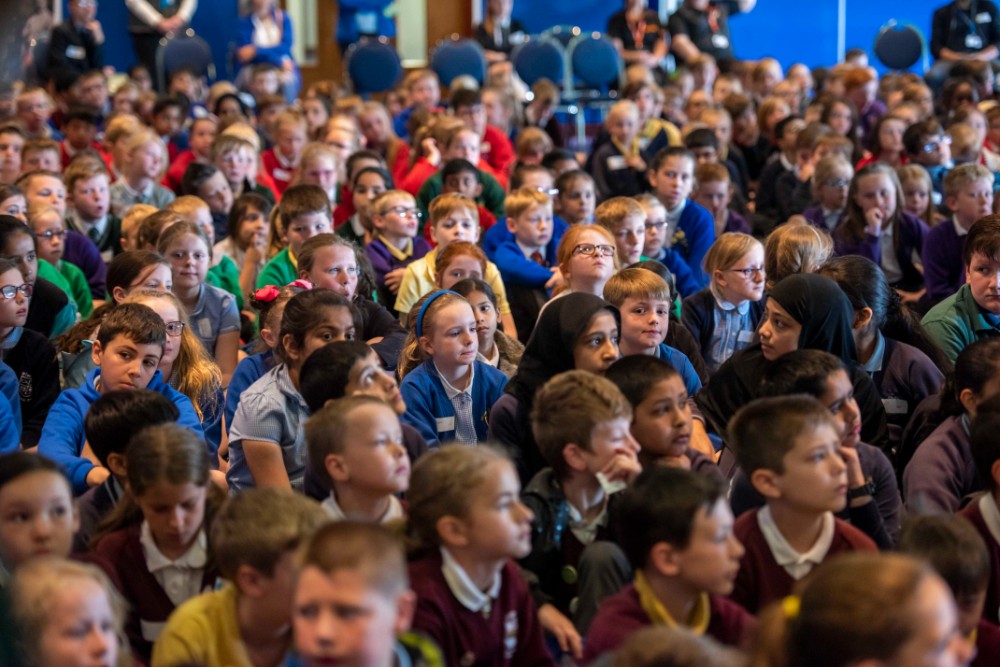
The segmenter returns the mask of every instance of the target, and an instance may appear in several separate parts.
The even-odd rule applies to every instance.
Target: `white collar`
[[[980,498],[978,502],[980,512],[987,528],[995,541],[1000,543],[1000,510],[991,492],[986,492]]]
[[[347,515],[339,505],[332,491],[327,499],[323,500],[322,507],[333,521],[358,520],[358,517]],[[394,496],[389,496],[389,505],[383,515],[378,519],[378,523],[382,524],[405,519],[405,515],[400,501]]]
[[[952,218],[952,223],[955,230],[957,236],[963,237],[968,235],[968,230],[963,227],[957,220],[957,217],[953,215]]]
[[[366,230],[360,221],[359,214],[356,213],[349,218],[351,228],[355,235],[361,238],[365,237]]]
[[[132,196],[147,197],[151,196],[155,186],[155,184],[151,179],[146,187],[140,190],[136,190],[131,187],[127,180],[123,177],[120,182],[127,193]]]
[[[575,537],[584,545],[588,545],[595,542],[599,529],[607,525],[608,519],[608,497],[606,494],[604,504],[599,514],[593,519],[589,521],[585,520],[579,510],[571,503],[567,502],[570,529]]]
[[[723,297],[718,292],[714,284],[710,286],[710,291],[718,307],[724,311],[735,311],[740,315],[746,314],[749,308],[750,302],[749,300],[745,300],[738,304],[734,304],[723,299]]]
[[[797,552],[787,541],[778,528],[771,515],[770,508],[766,506],[758,511],[757,518],[758,524],[776,562],[784,568],[793,579],[799,580],[805,576],[816,566],[822,563],[828,552],[833,541],[835,524],[834,515],[830,512],[824,513],[821,533],[809,551],[802,553]]]
[[[460,390],[454,387],[440,372],[435,365],[434,367],[442,384],[444,387],[448,399],[451,400],[460,395],[465,394],[471,395],[471,391],[474,381],[475,365],[470,363],[470,375],[468,384],[465,390]]]
[[[171,560],[159,550],[152,535],[147,521],[143,521],[140,532],[140,541],[145,556],[147,569],[152,573],[170,568],[193,569],[205,568],[208,559],[207,552],[207,539],[204,529],[199,530],[197,538],[188,550],[179,559]]]
[[[473,612],[481,612],[488,617],[493,603],[499,595],[502,582],[501,573],[497,571],[489,588],[485,593],[477,588],[465,571],[451,555],[447,548],[441,547],[443,576],[451,592],[464,607]]]
[[[500,360],[500,353],[498,345],[494,342],[493,348],[490,356],[488,357],[484,356],[481,352],[477,353],[477,359],[497,368]]]
[[[785,157],[784,153],[779,151],[778,158],[785,170],[790,171],[796,171],[797,165],[792,163]]]

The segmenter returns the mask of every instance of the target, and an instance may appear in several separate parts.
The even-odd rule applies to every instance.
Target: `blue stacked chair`
[[[376,39],[366,38],[350,46],[346,54],[346,69],[355,93],[364,97],[393,89],[402,75],[403,69],[400,58],[394,46],[384,36]]]

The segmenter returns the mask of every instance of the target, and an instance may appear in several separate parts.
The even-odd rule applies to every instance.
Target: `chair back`
[[[205,40],[197,36],[192,29],[188,29],[182,33],[177,35],[169,34],[161,38],[156,53],[156,68],[160,90],[166,90],[166,83],[171,73],[182,67],[192,68],[197,76],[206,76],[210,83],[215,80],[215,67],[210,45]]]
[[[460,76],[467,75],[473,77],[481,86],[485,80],[487,64],[484,52],[480,44],[474,40],[461,38],[456,34],[438,43],[430,56],[430,67],[438,76],[443,87],[448,88],[453,80]]]
[[[545,78],[557,85],[561,84],[564,78],[566,69],[565,52],[560,43],[552,38],[541,37],[529,39],[515,48],[510,57],[515,71],[518,75],[527,85],[531,86],[540,79]]]
[[[620,80],[623,70],[623,63],[617,47],[607,36],[597,32],[581,34],[571,42],[569,53],[571,71],[574,79],[585,87],[597,89],[604,93]]]
[[[355,93],[363,96],[390,90],[395,87],[403,73],[403,69],[400,58],[396,50],[385,37],[378,38],[363,38],[349,47],[346,54],[346,70]]]
[[[907,70],[915,65],[923,59],[924,72],[927,68],[927,48],[923,35],[919,29],[914,26],[906,24],[899,24],[894,20],[890,20],[879,32],[874,41],[874,54],[886,67],[892,70]]]

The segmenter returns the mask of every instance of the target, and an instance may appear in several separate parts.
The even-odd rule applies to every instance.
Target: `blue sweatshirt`
[[[533,288],[543,288],[553,274],[551,269],[543,266],[526,256],[518,244],[515,236],[513,234],[495,248],[492,255],[488,255],[489,259],[497,265],[505,285],[515,285]],[[566,226],[557,226],[554,217],[553,228],[553,237],[541,252],[551,268],[558,267],[556,252]]]
[[[693,366],[687,356],[677,349],[667,345],[661,342],[657,350],[657,357],[669,363],[677,370],[681,377],[689,396],[692,397],[702,388],[701,382]]]
[[[19,381],[13,370],[4,363],[0,362],[0,392],[5,400],[0,400],[0,453],[7,453],[16,451],[20,448],[21,428],[21,408],[19,396]]]
[[[42,430],[38,448],[39,453],[62,466],[70,478],[75,495],[79,495],[88,490],[86,477],[95,464],[80,455],[85,444],[84,419],[91,405],[100,395],[95,386],[95,382],[100,373],[100,367],[89,372],[81,388],[64,390],[57,399],[50,410]],[[177,423],[192,430],[204,438],[202,427],[193,406],[188,398],[164,382],[160,371],[156,371],[146,389],[161,393],[176,405],[180,413]],[[137,431],[143,426],[137,425]]]

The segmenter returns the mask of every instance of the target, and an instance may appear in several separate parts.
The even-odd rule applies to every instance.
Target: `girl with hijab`
[[[858,364],[852,329],[854,311],[851,303],[835,282],[823,276],[805,273],[788,276],[769,289],[764,315],[758,331],[760,342],[736,353],[711,377],[709,382],[696,397],[696,402],[707,422],[717,433],[724,434],[729,420],[739,408],[757,396],[761,379],[772,361],[796,349],[815,349],[831,353],[841,359],[847,367],[861,413],[862,440],[883,448],[887,441],[886,415],[879,395],[871,378]]]
[[[547,465],[539,452],[532,434],[530,415],[536,392],[544,383],[557,374],[574,369],[601,373],[619,357],[618,341],[620,322],[619,310],[598,297],[589,293],[573,292],[553,301],[544,309],[526,346],[516,373],[507,386],[505,393],[493,406],[489,422],[489,439],[503,446],[515,461],[523,484],[527,483],[536,473]]]

